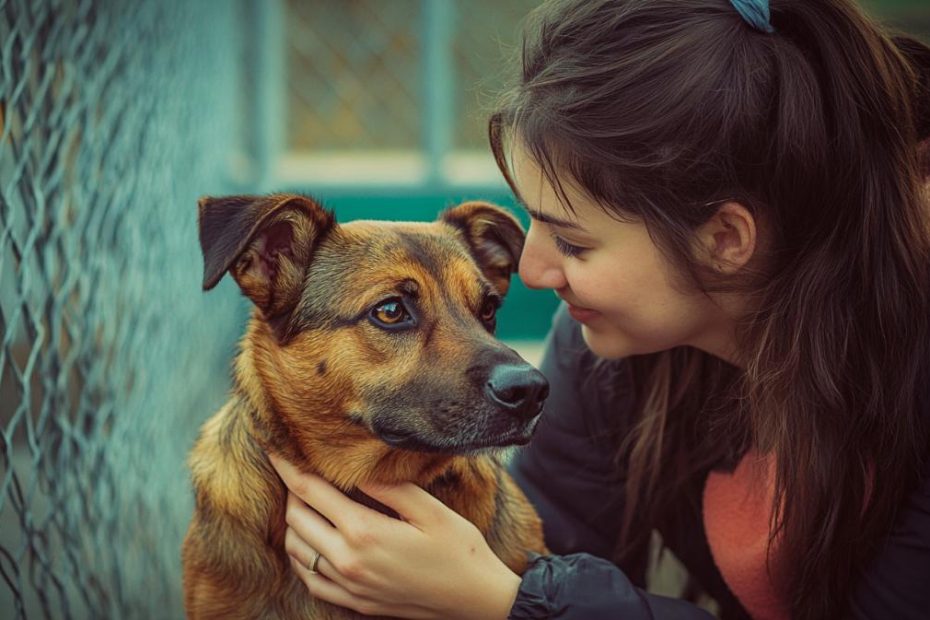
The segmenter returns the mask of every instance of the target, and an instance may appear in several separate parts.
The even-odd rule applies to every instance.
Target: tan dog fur
[[[524,237],[518,223],[501,209],[484,203],[465,203],[432,223],[355,222],[341,226],[311,198],[290,195],[201,200],[200,209],[201,241],[205,258],[204,288],[212,288],[227,270],[256,306],[235,364],[234,390],[230,399],[204,426],[189,459],[197,507],[183,546],[185,605],[189,618],[358,618],[358,614],[312,599],[290,568],[284,546],[286,490],[265,456],[274,450],[305,471],[318,473],[348,493],[364,481],[417,483],[476,525],[494,551],[514,572],[524,571],[529,551],[544,552],[540,522],[531,506],[501,466],[497,451],[477,444],[526,442],[534,423],[518,424],[479,402],[468,376],[478,376],[488,364],[519,359],[493,338],[493,324],[482,322],[495,300],[506,293]],[[395,293],[417,307],[418,329],[395,333],[377,328],[365,311]],[[393,424],[440,448],[423,451],[387,445],[375,432],[381,422]]]

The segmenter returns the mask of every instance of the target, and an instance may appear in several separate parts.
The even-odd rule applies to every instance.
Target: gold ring
[[[321,553],[317,551],[315,556],[310,564],[308,564],[308,570],[312,573],[318,573],[318,565],[321,558]]]

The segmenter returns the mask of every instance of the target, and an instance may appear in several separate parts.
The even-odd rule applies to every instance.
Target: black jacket
[[[644,592],[646,548],[621,568],[603,558],[614,557],[621,520],[624,482],[615,463],[618,442],[629,429],[633,392],[628,368],[620,361],[610,385],[600,385],[593,370],[595,358],[582,341],[579,325],[561,308],[555,317],[541,367],[550,382],[551,391],[533,441],[515,456],[509,469],[542,517],[547,544],[554,555],[535,558],[526,572],[510,616],[512,620],[555,618],[566,620],[638,619],[705,619],[711,614],[687,602]],[[930,618],[930,470],[907,502],[884,546],[851,594],[850,615],[855,618]],[[722,618],[748,617],[726,585],[714,563],[704,533],[701,511],[702,480],[698,480],[681,498],[681,508],[664,523],[655,524],[668,548],[679,558],[699,585],[720,604]]]

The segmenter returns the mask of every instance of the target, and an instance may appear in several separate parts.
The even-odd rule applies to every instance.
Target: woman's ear
[[[730,201],[721,205],[711,218],[697,229],[697,235],[699,258],[704,261],[709,268],[721,274],[732,274],[737,272],[747,264],[754,254],[757,244],[757,230],[755,218],[742,204]]]

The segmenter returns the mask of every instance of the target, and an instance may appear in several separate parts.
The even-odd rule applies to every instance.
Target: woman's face
[[[513,181],[532,219],[519,265],[520,278],[530,288],[550,288],[568,304],[571,315],[581,323],[584,340],[594,353],[605,358],[618,358],[661,351],[682,345],[692,345],[729,360],[733,323],[715,302],[704,293],[686,287],[651,239],[644,224],[618,221],[610,216],[585,194],[562,182],[575,213],[565,209],[538,165],[521,148],[515,148],[512,165]]]

